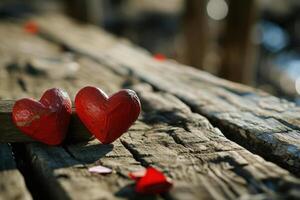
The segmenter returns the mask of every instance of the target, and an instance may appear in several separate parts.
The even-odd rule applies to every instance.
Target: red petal
[[[152,57],[155,57],[153,58],[159,61],[163,61],[166,60],[166,56],[162,54],[158,53],[156,54]]]
[[[157,194],[162,193],[167,191],[171,188],[173,184],[170,179],[166,179],[168,178],[161,172],[152,167],[148,167],[146,172],[145,176],[144,176],[138,180],[135,189],[135,191],[139,193],[146,194]]]
[[[24,30],[28,33],[33,34],[37,34],[38,32],[38,25],[33,21],[28,21],[24,26]]]
[[[109,168],[99,165],[97,166],[95,166],[88,169],[89,172],[94,173],[104,174],[108,174],[112,173],[112,170]]]

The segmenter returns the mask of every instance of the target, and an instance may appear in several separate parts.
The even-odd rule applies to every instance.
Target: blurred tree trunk
[[[106,0],[64,0],[65,4],[66,12],[72,17],[83,22],[87,22],[95,24],[100,24],[103,17],[104,9],[104,3],[108,1]]]
[[[254,59],[255,53],[255,48],[251,40],[251,35],[253,26],[256,20],[256,6],[254,0],[229,0],[229,12],[226,21],[225,29],[223,39],[223,45],[221,63],[220,76],[226,79],[247,84],[253,83],[255,71],[255,63]]]
[[[184,28],[184,35],[185,43],[184,57],[183,59],[186,64],[193,66],[200,69],[203,69],[203,59],[204,59],[207,42],[208,25],[207,20],[206,10],[206,6],[207,0],[187,0],[185,5]]]
[[[81,21],[86,22],[88,21],[88,13],[87,7],[88,9],[87,2],[89,1],[77,0],[64,0],[65,4],[66,13],[70,15],[72,17],[76,19]]]

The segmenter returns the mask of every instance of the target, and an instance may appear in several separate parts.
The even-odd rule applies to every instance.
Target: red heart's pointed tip
[[[172,180],[164,175],[163,173],[152,167],[148,167],[144,176],[140,178],[136,177],[134,177],[137,181],[136,188],[135,186],[135,190],[137,193],[146,194],[157,194],[167,192],[173,185]]]
[[[12,117],[13,122],[16,126],[19,129],[25,134],[34,139],[49,145],[56,145],[61,144],[65,137],[67,132],[70,119],[71,115],[71,107],[72,109],[71,101],[68,95],[60,89],[54,88],[46,91],[43,95],[39,102],[32,99],[26,98],[18,100],[13,106]]]
[[[81,89],[77,94],[75,98],[75,102],[76,110],[77,114],[83,123],[92,134],[99,140],[104,144],[109,144],[113,142],[117,139],[124,133],[125,133],[138,117],[141,111],[141,107],[139,99],[134,91],[126,89],[120,91],[114,94],[109,97],[101,90],[95,87],[88,86]]]

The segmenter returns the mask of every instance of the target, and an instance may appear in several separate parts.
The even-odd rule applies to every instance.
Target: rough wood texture
[[[203,117],[195,113],[192,113],[188,106],[175,97],[167,93],[161,92],[153,92],[150,87],[148,85],[134,87],[143,102],[145,114],[141,120],[143,124],[148,124],[143,129],[131,130],[128,134],[121,138],[122,143],[132,152],[136,159],[145,165],[155,165],[163,170],[176,180],[179,187],[175,187],[173,191],[170,195],[182,199],[238,199],[250,199],[261,198],[266,199],[291,198],[299,190],[299,180],[291,178],[286,171],[279,168],[272,163],[264,161],[262,158],[251,153],[235,143],[225,138],[223,134],[216,128],[215,128]],[[280,194],[285,185],[288,185],[289,190]],[[268,186],[270,182],[272,187]]]
[[[38,178],[46,193],[49,194],[51,199],[117,199],[124,195],[130,197],[135,197],[131,183],[127,177],[127,173],[132,170],[140,170],[142,167],[132,157],[128,150],[125,149],[119,142],[115,142],[114,145],[102,145],[95,141],[90,141],[89,143],[73,145],[65,148],[57,147],[51,147],[40,144],[35,144],[27,145],[27,152],[31,157],[36,158],[32,160],[33,167],[37,173]],[[113,173],[106,176],[88,173],[88,167],[94,166],[100,164],[113,169]]]
[[[248,151],[242,147],[226,138],[220,130],[212,126],[206,118],[192,111],[189,106],[196,95],[208,100],[199,105],[195,103],[194,107],[208,109],[207,114],[218,104],[230,105],[225,98],[215,97],[214,91],[219,87],[222,92],[242,91],[258,95],[253,89],[233,84],[193,70],[188,68],[184,71],[178,67],[173,69],[176,64],[171,62],[161,63],[152,61],[148,56],[133,49],[127,45],[94,28],[88,29],[79,28],[78,34],[89,32],[94,39],[87,43],[84,52],[104,48],[97,53],[97,63],[86,56],[74,54],[71,60],[80,66],[71,77],[54,78],[46,65],[38,65],[42,63],[56,67],[52,62],[47,62],[49,57],[38,57],[39,62],[31,62],[29,71],[16,64],[17,70],[7,70],[6,64],[0,64],[0,70],[11,74],[9,78],[11,85],[0,85],[1,98],[15,99],[25,96],[38,98],[45,89],[52,87],[63,87],[73,99],[79,88],[88,85],[99,86],[110,94],[124,87],[130,87],[137,91],[141,99],[143,107],[143,113],[131,129],[112,145],[102,145],[96,140],[80,143],[66,144],[62,146],[52,147],[37,143],[24,144],[26,158],[25,163],[34,170],[33,176],[37,178],[36,186],[47,198],[58,199],[139,199],[145,198],[154,199],[283,199],[300,198],[300,180],[282,168]],[[169,193],[158,196],[138,196],[133,191],[133,181],[129,180],[127,173],[147,166],[152,165],[160,169],[174,180],[175,186]],[[62,53],[55,45],[35,36],[29,36],[31,43],[31,49],[52,47],[53,52],[45,53],[53,59],[59,60],[66,52]],[[98,164],[113,168],[113,173],[105,176],[88,173],[87,168]],[[24,58],[24,63],[38,59],[14,50],[14,54],[7,55],[11,60],[15,56]],[[11,39],[8,45],[16,46],[19,40]],[[45,70],[44,73],[31,74],[33,69]],[[62,24],[67,28],[69,25],[59,21],[51,25]],[[174,88],[177,84],[175,74],[182,83],[178,84],[178,89]],[[74,42],[81,43],[81,38],[77,38]],[[23,37],[20,31],[15,37]],[[143,82],[148,82],[155,86],[154,91],[151,85]],[[203,86],[196,90],[190,89],[190,88]],[[238,109],[235,104],[228,107]],[[217,112],[223,111],[219,105]],[[164,76],[166,81],[161,80],[160,76]],[[203,80],[199,86],[198,79]],[[213,91],[209,94],[207,87]],[[183,82],[186,86],[183,91]],[[50,20],[45,24],[54,22]],[[68,37],[73,38],[74,33]],[[68,38],[62,38],[69,42]],[[185,90],[191,92],[186,94]]]
[[[296,106],[292,103],[272,96],[263,92],[238,84],[217,78],[207,73],[196,70],[179,64],[170,60],[163,62],[156,61],[146,52],[138,48],[131,45],[127,42],[123,42],[92,26],[86,26],[80,25],[60,16],[49,16],[46,18],[38,18],[37,20],[42,31],[42,34],[55,41],[66,46],[73,51],[89,56],[101,63],[113,69],[120,74],[134,76],[145,82],[149,83],[157,89],[171,93],[183,101],[192,108],[192,110],[205,116],[223,131],[226,136],[246,147],[253,152],[258,153],[266,158],[279,164],[299,175],[300,171],[300,108]],[[62,31],[68,28],[68,32]]]
[[[11,148],[9,145],[5,144],[0,144],[0,196],[0,200],[8,200],[12,199],[21,200],[31,200],[32,198],[27,189],[23,178],[21,174],[18,170],[12,154]]]

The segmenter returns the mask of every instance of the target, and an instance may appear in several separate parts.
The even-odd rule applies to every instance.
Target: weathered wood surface
[[[12,151],[10,146],[6,144],[0,144],[0,200],[14,199],[19,200],[17,199],[31,200],[32,198],[25,185],[24,179],[23,178],[21,174],[18,170],[15,161],[13,157]]]
[[[81,54],[71,53],[71,62],[77,63],[79,67],[71,77],[65,77],[55,78],[46,68],[38,65],[45,62],[59,70],[59,66],[65,66],[64,62],[46,62],[53,59],[58,60],[67,54],[55,44],[35,36],[25,35],[14,24],[15,34],[7,38],[7,44],[11,50],[7,55],[8,60],[14,61],[21,57],[23,62],[14,62],[14,70],[5,62],[1,62],[0,67],[1,73],[10,73],[9,78],[3,75],[4,81],[10,81],[10,84],[0,84],[0,98],[5,99],[16,99],[26,96],[30,96],[38,99],[43,91],[51,87],[62,87],[69,93],[72,99],[80,88],[87,85],[92,85],[100,87],[110,94],[122,88],[127,87],[134,89],[142,100],[143,112],[138,121],[118,140],[111,145],[102,145],[96,140],[53,147],[37,143],[23,144],[25,157],[24,162],[33,169],[34,173],[29,175],[35,178],[36,192],[45,197],[52,199],[136,199],[147,198],[136,195],[133,191],[133,182],[127,176],[128,172],[152,165],[160,169],[173,179],[175,184],[173,189],[167,194],[155,197],[147,197],[153,199],[296,199],[300,197],[300,180],[286,170],[252,153],[228,139],[203,116],[191,110],[188,101],[175,94],[173,89],[169,92],[154,82],[160,80],[150,72],[145,72],[145,77],[141,76],[144,66],[152,66],[142,61],[140,72],[136,70],[136,64],[132,64],[132,71],[126,64],[122,65],[118,59],[124,59],[131,63],[142,59],[151,60],[142,53],[140,57],[130,57],[132,50],[124,44],[117,45],[118,41],[103,33],[93,35],[95,43],[89,43],[90,48],[94,48],[93,44],[102,45],[108,52],[102,51],[101,58],[96,62]],[[42,48],[45,56],[31,55],[13,48],[19,45],[21,41],[16,38],[28,37],[31,51],[37,51]],[[113,169],[113,173],[106,176],[91,174],[87,171],[88,167],[100,164]],[[213,77],[209,77],[206,82],[212,88],[224,88],[227,83]],[[202,105],[203,109],[213,109],[213,94],[202,93],[209,101]],[[164,64],[151,61],[161,68],[159,76],[164,75],[172,77],[174,73],[164,73],[164,65],[172,65],[168,62]],[[116,52],[119,46],[125,56],[114,56],[106,54],[112,51],[111,47],[112,43],[118,46],[112,47]],[[255,93],[251,88],[245,88],[239,85],[233,85],[230,91],[239,88]],[[27,63],[32,60],[39,60],[39,62],[31,62],[30,70],[22,63]],[[32,69],[42,69],[46,72],[32,74]],[[190,94],[193,95],[202,92],[198,89]],[[0,26],[0,36],[6,25]],[[94,34],[94,28],[85,30]],[[196,82],[186,86],[186,90],[190,91],[189,87]],[[194,77],[195,72],[191,71],[189,76]],[[6,51],[0,46],[0,51]],[[162,80],[162,86],[167,83]],[[158,67],[154,67],[155,74]],[[229,104],[224,98],[224,103]],[[203,92],[207,91],[204,86]]]
[[[44,188],[44,192],[48,195],[50,199],[117,199],[123,195],[128,195],[128,197],[134,197],[133,187],[128,186],[132,183],[128,178],[126,178],[129,171],[143,169],[140,165],[125,148],[121,145],[119,141],[115,142],[114,145],[102,145],[95,141],[91,141],[86,144],[80,144],[68,146],[64,148],[60,147],[51,147],[40,144],[33,144],[27,145],[27,153],[32,157],[37,157],[31,163],[36,173],[40,185]],[[97,175],[89,173],[87,168],[99,164],[110,167],[114,170],[112,174],[105,176]]]
[[[88,56],[109,67],[118,73],[126,76],[130,75],[150,84],[157,89],[173,94],[188,105],[193,111],[203,115],[209,119],[212,123],[223,131],[226,136],[250,150],[263,156],[267,159],[277,163],[299,175],[300,171],[300,108],[293,103],[280,99],[258,90],[217,78],[209,74],[180,64],[170,60],[163,62],[159,62],[155,60],[146,52],[124,41],[119,40],[104,32],[92,26],[80,25],[60,16],[46,16],[48,17],[36,19],[43,35],[75,52]]]

